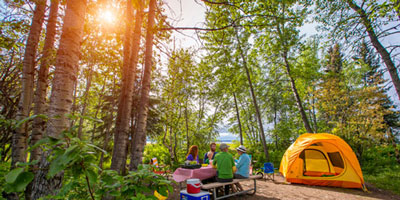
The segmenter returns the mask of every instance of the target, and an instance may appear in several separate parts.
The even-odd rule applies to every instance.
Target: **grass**
[[[376,174],[364,174],[364,178],[366,182],[373,184],[376,187],[382,189],[391,191],[396,194],[400,196],[400,167],[396,167],[397,169],[386,170]]]

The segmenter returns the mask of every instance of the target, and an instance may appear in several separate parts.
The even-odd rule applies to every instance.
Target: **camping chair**
[[[160,175],[164,176],[168,179],[169,178],[168,175],[170,172],[170,170],[165,168],[167,167],[163,165],[159,165],[158,162],[157,158],[155,157],[151,159],[150,164],[152,166],[153,170],[154,173]]]
[[[269,162],[265,163],[264,162],[264,167],[260,168],[262,169],[264,174],[266,174],[266,176],[264,176],[268,179],[270,179],[274,181],[274,168],[273,163]]]

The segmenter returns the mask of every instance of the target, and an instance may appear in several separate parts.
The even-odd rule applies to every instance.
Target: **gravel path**
[[[338,199],[351,200],[364,199],[368,200],[377,199],[396,200],[400,200],[400,196],[392,194],[392,193],[375,188],[371,185],[367,185],[369,192],[364,192],[360,189],[352,189],[338,188],[328,187],[310,186],[298,184],[291,184],[285,183],[284,178],[280,176],[275,175],[275,182],[269,180],[267,181],[263,180],[257,181],[257,193],[251,196],[249,195],[228,198],[226,199],[233,200],[243,200],[241,199],[250,200],[290,200],[294,199],[298,200],[315,199],[325,199],[329,200]],[[174,193],[167,199],[179,199],[179,193],[178,188],[175,184]],[[253,185],[253,181],[246,181],[241,183],[245,189]]]

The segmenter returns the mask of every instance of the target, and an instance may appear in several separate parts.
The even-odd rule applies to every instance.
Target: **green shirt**
[[[217,154],[216,154],[214,159],[213,161],[213,165],[217,165],[218,178],[225,179],[229,179],[233,178],[233,172],[232,167],[235,166],[233,157],[232,156],[232,155],[226,152],[221,152]]]

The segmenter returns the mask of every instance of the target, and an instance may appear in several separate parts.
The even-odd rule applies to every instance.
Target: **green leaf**
[[[16,166],[19,167],[24,167],[34,165],[38,163],[40,161],[38,160],[34,160],[31,162],[17,162]]]
[[[20,192],[24,191],[26,187],[34,178],[34,174],[30,172],[22,172],[17,178],[17,179],[13,185],[14,185],[16,192]]]
[[[115,190],[113,192],[112,190],[109,194],[112,196],[116,197],[121,195],[119,191]]]
[[[94,148],[102,152],[107,155],[107,152],[99,147],[95,146],[97,145],[90,144],[88,144],[86,145]]]
[[[9,183],[14,183],[19,175],[23,172],[24,169],[22,168],[17,168],[15,169],[14,169],[8,173],[5,177],[6,182]]]
[[[64,185],[63,186],[60,190],[58,194],[56,195],[59,196],[66,196],[71,189],[72,191],[74,184],[74,182],[69,182],[68,184]]]
[[[90,184],[93,185],[96,183],[97,183],[97,175],[93,170],[89,169],[85,172],[87,172],[87,175],[89,179]]]
[[[164,186],[160,187],[157,191],[159,193],[163,196],[168,196],[168,190],[166,186]]]
[[[31,151],[36,148],[44,144],[46,144],[50,142],[50,138],[46,137],[38,141],[32,146],[27,149],[27,151]]]
[[[51,162],[49,171],[47,175],[48,178],[53,176],[66,168],[69,163],[74,160],[79,156],[79,149],[77,145],[73,145],[67,149],[63,155],[59,156],[54,160]]]

